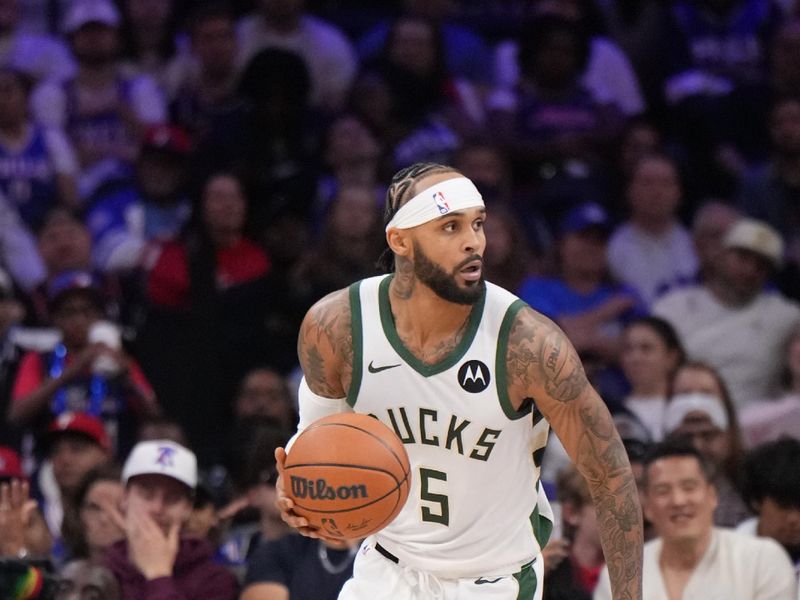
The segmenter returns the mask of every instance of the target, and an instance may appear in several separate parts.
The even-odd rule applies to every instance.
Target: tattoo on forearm
[[[581,407],[580,415],[584,430],[579,441],[577,461],[588,482],[595,504],[599,531],[615,599],[626,599],[637,600],[641,598],[642,543],[642,520],[636,487],[624,447],[613,426],[612,419],[603,405]]]

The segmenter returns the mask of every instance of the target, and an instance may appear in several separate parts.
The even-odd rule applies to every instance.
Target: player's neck
[[[455,333],[462,329],[471,312],[473,305],[456,304],[443,299],[412,275],[398,274],[393,280],[389,289],[389,295],[392,312],[397,330],[412,336],[420,346]]]

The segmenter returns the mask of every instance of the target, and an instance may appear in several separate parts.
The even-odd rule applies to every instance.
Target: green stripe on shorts
[[[531,600],[534,598],[538,585],[536,573],[533,567],[533,563],[524,566],[519,572],[514,574],[514,576],[518,583],[519,589],[517,600]],[[541,558],[540,556],[537,560]]]

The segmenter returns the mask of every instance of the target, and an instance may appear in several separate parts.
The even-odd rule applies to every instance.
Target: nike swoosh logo
[[[492,584],[497,582],[503,579],[503,577],[498,578],[489,580],[485,579],[481,577],[474,581],[475,585],[488,584]]]
[[[401,366],[401,364],[396,364],[377,367],[373,366],[373,362],[371,361],[368,366],[368,371],[371,373],[378,373],[385,370],[390,369]]]

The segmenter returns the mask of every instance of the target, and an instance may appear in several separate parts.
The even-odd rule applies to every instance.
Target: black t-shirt
[[[296,534],[291,534],[277,540],[262,542],[249,561],[244,585],[263,583],[279,583],[288,587],[290,600],[336,600],[344,582],[352,576],[353,553],[347,550],[337,550],[330,548],[320,549],[321,541]]]

